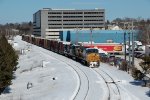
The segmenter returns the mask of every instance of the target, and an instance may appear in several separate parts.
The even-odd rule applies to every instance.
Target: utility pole
[[[124,36],[124,50],[125,48],[124,54],[124,58],[126,62],[126,31],[125,22],[124,24],[124,31],[125,29]]]
[[[128,35],[129,43],[129,51],[128,49],[129,53],[129,67],[131,67],[131,51],[130,38],[130,32],[128,33],[129,37]]]
[[[131,30],[132,34],[132,66],[134,66],[134,44],[135,46],[134,42],[134,38],[133,27],[133,20],[132,22],[132,32]]]
[[[124,32],[124,50],[125,48],[124,54],[125,52],[124,56],[125,62],[126,60],[126,32]]]

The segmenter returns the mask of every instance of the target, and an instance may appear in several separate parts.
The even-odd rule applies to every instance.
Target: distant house
[[[108,25],[108,30],[122,30],[122,28],[118,27],[120,26],[112,25]]]

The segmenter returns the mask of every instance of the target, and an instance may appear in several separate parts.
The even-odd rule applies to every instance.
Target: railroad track
[[[58,54],[54,53],[50,53],[48,52],[50,51],[45,51],[41,50],[42,53],[43,51],[44,55],[53,57],[53,58],[57,59],[57,60],[62,62],[66,64],[73,69],[76,73],[78,77],[79,84],[78,88],[75,93],[72,97],[71,100],[87,100],[87,98],[89,90],[89,81],[88,77],[81,67],[82,66],[79,66],[70,62],[71,63],[67,62],[64,58],[63,60],[64,56],[60,55],[59,54],[60,57],[59,58],[54,57],[57,55],[57,57],[58,57]],[[108,95],[107,100],[121,100],[121,97],[119,87],[112,77],[109,74],[102,70],[100,70],[97,68],[93,68],[92,70],[96,72],[100,77],[102,77],[107,86],[108,90]],[[84,80],[85,78],[87,82],[83,82],[82,78],[80,77],[84,77]],[[85,87],[85,84],[82,83],[87,83],[86,91],[85,89],[82,88]],[[84,97],[80,95],[83,95],[83,90],[84,92]],[[71,59],[66,57],[66,59],[70,60]],[[50,54],[48,55],[47,55],[48,53]]]
[[[60,58],[56,58],[55,56],[56,54],[55,53],[51,53],[51,55],[48,55],[49,52],[47,53],[42,50],[40,51],[43,55],[48,56],[50,56],[56,59],[57,60],[62,62],[63,63],[64,63],[73,69],[78,77],[78,83],[79,81],[78,86],[78,88],[73,95],[71,99],[72,100],[86,100],[89,90],[89,81],[88,77],[84,71],[82,71],[82,69],[78,66],[74,64],[68,62]],[[86,84],[85,83],[84,85],[85,81],[87,81]],[[84,93],[84,97],[82,96]],[[63,55],[62,57],[64,57]],[[58,57],[58,54],[57,55]],[[61,55],[60,56],[61,58]]]
[[[119,88],[119,86],[118,86],[116,81],[107,73],[101,69],[101,70],[97,68],[93,68],[92,70],[98,74],[104,81],[107,87],[108,91],[108,93],[107,100],[121,100],[121,96]]]

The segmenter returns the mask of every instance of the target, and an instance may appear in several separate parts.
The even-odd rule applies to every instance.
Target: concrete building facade
[[[38,11],[34,14],[33,15],[33,34],[38,36],[54,39],[59,37],[60,31],[65,30],[82,29],[101,29],[105,27],[105,10],[103,9],[98,9],[84,10],[66,9],[57,9],[45,8],[43,9]]]

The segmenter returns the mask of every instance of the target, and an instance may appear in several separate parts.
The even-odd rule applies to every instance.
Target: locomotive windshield
[[[98,49],[90,48],[91,49],[87,49],[86,52],[87,53],[98,53]]]

